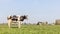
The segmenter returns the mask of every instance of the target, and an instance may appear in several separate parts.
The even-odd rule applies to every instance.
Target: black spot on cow
[[[24,19],[27,19],[27,16],[23,15],[25,16],[20,16],[20,21],[24,21]]]
[[[14,21],[18,21],[18,17],[15,15],[13,15],[11,19]]]

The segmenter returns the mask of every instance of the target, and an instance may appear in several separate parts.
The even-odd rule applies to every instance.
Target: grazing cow
[[[38,22],[37,25],[42,25],[42,22]]]
[[[47,25],[48,24],[47,20],[46,22],[38,22],[37,25]]]
[[[10,27],[12,22],[16,23],[17,21],[18,25],[18,28],[22,27],[21,26],[21,22],[25,21],[23,20],[28,18],[27,17],[26,15],[22,16],[18,16],[14,15],[13,16],[9,16],[7,17],[9,29]]]
[[[58,19],[55,21],[55,25],[60,25],[60,19]]]

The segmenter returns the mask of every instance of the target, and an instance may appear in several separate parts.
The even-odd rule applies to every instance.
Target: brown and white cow
[[[14,16],[9,16],[7,17],[8,23],[8,27],[10,28],[11,27],[11,23],[16,22],[18,23],[18,28],[22,27],[21,26],[21,22],[23,22],[26,18],[27,20],[27,16],[26,15],[20,16],[12,15]]]

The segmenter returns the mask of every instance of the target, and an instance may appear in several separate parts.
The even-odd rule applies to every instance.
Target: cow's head
[[[12,16],[8,16],[7,18],[8,20],[12,18]]]
[[[17,21],[18,20],[18,16],[15,15],[11,16],[13,15],[7,17],[8,21],[10,19],[14,21]]]

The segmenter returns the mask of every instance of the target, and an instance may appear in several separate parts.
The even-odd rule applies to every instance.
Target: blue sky
[[[7,22],[6,16],[7,17],[9,15],[28,15],[28,19],[29,18],[27,22],[34,23],[38,22],[39,21],[48,21],[50,23],[54,22],[56,19],[60,19],[60,0],[0,0],[0,22],[2,23],[3,22]]]

